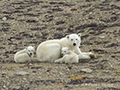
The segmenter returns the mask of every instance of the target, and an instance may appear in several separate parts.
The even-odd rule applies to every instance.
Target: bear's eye
[[[76,40],[78,40],[77,38]]]
[[[70,40],[73,41],[73,39]]]

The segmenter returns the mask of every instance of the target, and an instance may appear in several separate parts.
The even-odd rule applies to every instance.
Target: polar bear
[[[58,59],[60,58],[61,52],[62,47],[66,47],[70,48],[70,50],[77,54],[80,60],[81,59],[88,59],[92,58],[90,56],[90,54],[82,54],[81,50],[79,48],[81,41],[81,33],[77,34],[73,34],[67,35],[63,38],[61,39],[57,39],[45,41],[40,44],[37,48],[36,53],[38,61],[53,62]]]
[[[79,62],[78,55],[72,51],[67,47],[62,47],[62,53],[61,53],[63,57],[59,59],[55,60],[55,63],[69,63],[67,64],[74,63],[78,63]]]
[[[35,48],[33,46],[29,46],[24,49],[17,52],[14,56],[14,60],[16,63],[20,63],[31,62],[35,51]]]

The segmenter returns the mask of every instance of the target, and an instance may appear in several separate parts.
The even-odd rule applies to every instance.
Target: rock
[[[6,88],[5,84],[4,86],[3,84],[3,88]]]
[[[27,75],[30,73],[23,71],[19,71],[21,72],[16,73],[16,75],[20,76]]]
[[[62,14],[65,15],[69,15],[73,12],[69,9],[63,9]]]
[[[93,7],[98,8],[99,6],[98,2],[97,4],[96,2],[93,6]]]
[[[93,14],[93,12],[89,12],[89,14]]]
[[[104,38],[106,37],[104,36],[99,36],[99,38],[103,39]]]
[[[85,69],[81,69],[82,72],[91,73],[92,71],[92,70],[88,68],[83,68]]]
[[[5,84],[8,86],[11,84],[8,82]]]
[[[3,17],[2,20],[5,21],[7,20],[7,17]]]

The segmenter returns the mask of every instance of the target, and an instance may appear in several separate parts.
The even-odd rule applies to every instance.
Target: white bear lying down
[[[82,53],[79,48],[81,41],[81,35],[80,33],[78,34],[72,34],[68,35],[65,37],[61,39],[59,39],[49,40],[41,43],[37,48],[36,54],[37,56],[38,61],[42,61],[53,62],[58,59],[60,58],[61,52],[62,47],[66,47],[70,48],[70,50],[77,54],[79,59],[88,59],[92,58],[90,56],[90,54],[94,54],[92,53]]]
[[[16,63],[20,63],[31,62],[35,51],[35,48],[31,46],[29,46],[23,50],[17,52],[14,56],[14,60]]]
[[[70,49],[67,48],[69,47],[62,47],[62,53],[60,53],[64,56],[62,58],[55,60],[55,63],[69,63],[67,64],[72,63],[78,63],[79,62],[78,55],[70,50]]]

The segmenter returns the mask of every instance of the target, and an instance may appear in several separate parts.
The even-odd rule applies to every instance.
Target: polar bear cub
[[[82,53],[79,47],[81,42],[81,33],[77,34],[73,34],[67,35],[63,38],[59,39],[50,40],[42,42],[37,48],[36,53],[38,61],[53,62],[58,59],[60,58],[61,52],[62,47],[68,47],[68,48],[79,56],[79,59],[89,59],[91,58],[89,54],[82,54]]]
[[[61,53],[63,57],[59,59],[55,60],[55,63],[69,63],[67,64],[74,63],[78,63],[79,62],[78,55],[70,50],[68,47],[62,47],[62,53]]]
[[[14,56],[14,60],[16,63],[20,63],[31,62],[35,51],[35,48],[31,46],[29,46],[24,49],[17,52]]]

